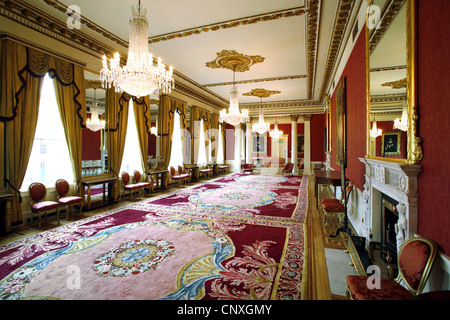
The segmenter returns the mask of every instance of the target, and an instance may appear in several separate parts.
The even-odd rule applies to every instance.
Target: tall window
[[[221,126],[219,126],[218,141],[217,159],[217,163],[221,163],[220,164],[224,163],[224,159],[223,144],[224,144],[222,130]]]
[[[53,81],[47,74],[44,78],[39,105],[39,110],[37,123],[33,145],[26,173],[20,191],[26,191],[31,183],[36,182],[41,182],[47,187],[54,187],[56,180],[61,179],[65,179],[70,183],[74,183],[74,175],[60,114],[57,103]]]
[[[180,116],[177,111],[174,114],[174,128],[172,136],[171,159],[170,157],[169,165],[169,169],[171,165],[172,166],[177,170],[178,169],[178,165],[183,166],[183,152],[182,148],[181,127]]]
[[[137,130],[134,111],[134,104],[132,99],[129,103],[129,108],[127,124],[127,132],[126,134],[124,152],[120,172],[126,171],[131,175],[133,175],[134,170],[142,171],[139,140]]]
[[[203,118],[200,122],[200,126],[199,131],[200,131],[199,136],[199,142],[198,160],[198,164],[201,165],[207,164],[206,150],[205,145],[205,134],[203,128]]]

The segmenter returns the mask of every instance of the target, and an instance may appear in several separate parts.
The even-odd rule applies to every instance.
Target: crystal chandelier
[[[91,130],[95,132],[105,128],[106,123],[105,120],[100,120],[98,116],[98,111],[96,99],[96,89],[94,89],[94,107],[91,108],[91,118],[86,120],[86,127]]]
[[[258,122],[253,124],[252,126],[252,130],[253,132],[257,132],[259,134],[263,134],[270,131],[270,123],[264,121],[264,116],[262,110],[262,96],[261,98],[261,105],[259,109],[259,120]]]
[[[274,130],[270,131],[269,134],[271,138],[278,139],[283,136],[284,132],[278,129],[278,125],[276,121],[275,123]]]
[[[404,131],[407,131],[408,129],[408,120],[407,109],[405,105],[403,108],[402,115],[401,119],[397,119],[394,121],[394,125],[393,128],[396,129]]]
[[[375,139],[376,138],[382,135],[382,130],[377,128],[377,124],[376,121],[373,121],[372,129],[370,131],[370,136]]]
[[[233,86],[230,92],[230,105],[228,111],[224,109],[220,111],[219,122],[226,122],[234,126],[238,125],[240,123],[244,123],[249,121],[248,109],[243,109],[241,113],[239,110],[238,93],[237,89],[235,85],[235,71],[233,71]]]
[[[173,72],[172,66],[167,72],[167,70],[159,57],[157,65],[154,65],[152,55],[148,49],[148,21],[146,17],[147,9],[141,6],[139,1],[138,7],[131,7],[132,12],[132,16],[130,20],[130,36],[128,58],[126,66],[120,68],[120,57],[118,52],[115,53],[113,58],[110,59],[110,65],[108,69],[106,56],[104,54],[102,62],[104,66],[100,72],[100,78],[103,87],[111,88],[112,84],[115,88],[116,92],[126,92],[139,98],[151,94],[158,95],[162,93],[167,95],[174,88],[175,82],[172,76]]]

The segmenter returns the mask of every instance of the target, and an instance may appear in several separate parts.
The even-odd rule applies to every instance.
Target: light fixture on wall
[[[131,7],[132,12],[132,16],[130,20],[130,37],[127,64],[123,67],[120,66],[120,57],[118,52],[115,53],[113,58],[110,59],[110,65],[108,69],[106,56],[104,54],[102,62],[104,66],[100,72],[100,78],[103,87],[110,88],[112,84],[115,88],[116,92],[126,92],[139,98],[151,94],[158,95],[162,93],[169,94],[175,85],[172,66],[168,71],[159,57],[156,67],[153,62],[153,57],[148,48],[148,21],[146,17],[146,8],[141,6],[139,1],[138,7]]]
[[[406,131],[408,130],[408,120],[407,107],[405,106],[403,107],[402,116],[400,120],[399,118],[394,121],[394,125],[393,128],[396,129],[407,132]]]
[[[91,118],[86,120],[86,127],[91,130],[95,132],[105,128],[106,123],[105,120],[100,120],[98,116],[98,106],[96,98],[96,90],[94,87],[94,100],[93,107],[91,107]]]
[[[374,120],[372,125],[372,129],[370,131],[370,136],[375,139],[376,138],[382,135],[382,130],[377,128],[377,123],[374,118]]]
[[[269,132],[270,137],[276,139],[278,139],[283,136],[284,132],[278,129],[278,125],[276,121],[274,127],[274,129],[273,130]]]
[[[226,122],[234,126],[249,121],[248,109],[244,109],[240,113],[239,106],[238,97],[238,93],[237,89],[235,85],[235,72],[233,69],[233,86],[230,92],[230,105],[227,113],[227,109],[223,109],[220,111],[219,120],[221,122]]]

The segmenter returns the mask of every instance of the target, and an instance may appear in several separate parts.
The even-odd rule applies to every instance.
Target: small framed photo
[[[381,155],[384,156],[393,156],[400,155],[401,131],[397,131],[399,132],[387,132],[383,133],[382,140],[382,146]]]

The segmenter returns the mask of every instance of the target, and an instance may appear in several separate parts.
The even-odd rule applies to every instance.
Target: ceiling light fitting
[[[94,104],[93,102],[94,107],[91,107],[91,118],[86,120],[86,127],[91,130],[95,132],[105,128],[106,123],[105,120],[100,120],[98,116],[98,106],[96,98],[96,89],[94,89]]]
[[[237,89],[235,85],[235,71],[233,71],[233,86],[230,92],[230,104],[228,112],[224,109],[220,111],[219,122],[226,122],[234,126],[239,125],[237,124],[248,122],[249,118],[248,109],[244,109],[240,113],[239,106],[238,97],[238,93]]]
[[[278,139],[282,137],[284,133],[282,133],[284,132],[278,129],[278,125],[276,121],[275,123],[274,130],[270,131],[269,134],[271,138]]]
[[[393,128],[396,129],[407,132],[406,131],[408,130],[408,115],[406,106],[403,107],[402,116],[400,120],[399,118],[394,121],[394,125]]]
[[[131,7],[132,12],[132,16],[130,20],[130,37],[127,64],[122,68],[120,65],[120,57],[118,52],[115,53],[113,58],[110,59],[110,65],[108,69],[106,56],[104,54],[102,62],[104,66],[100,72],[100,79],[104,88],[111,88],[112,84],[115,88],[116,92],[126,92],[139,98],[151,94],[157,95],[170,93],[175,86],[175,82],[172,76],[173,72],[172,66],[167,70],[160,57],[156,66],[153,62],[153,57],[148,48],[148,21],[146,17],[146,8],[141,6],[139,1],[138,7]]]

